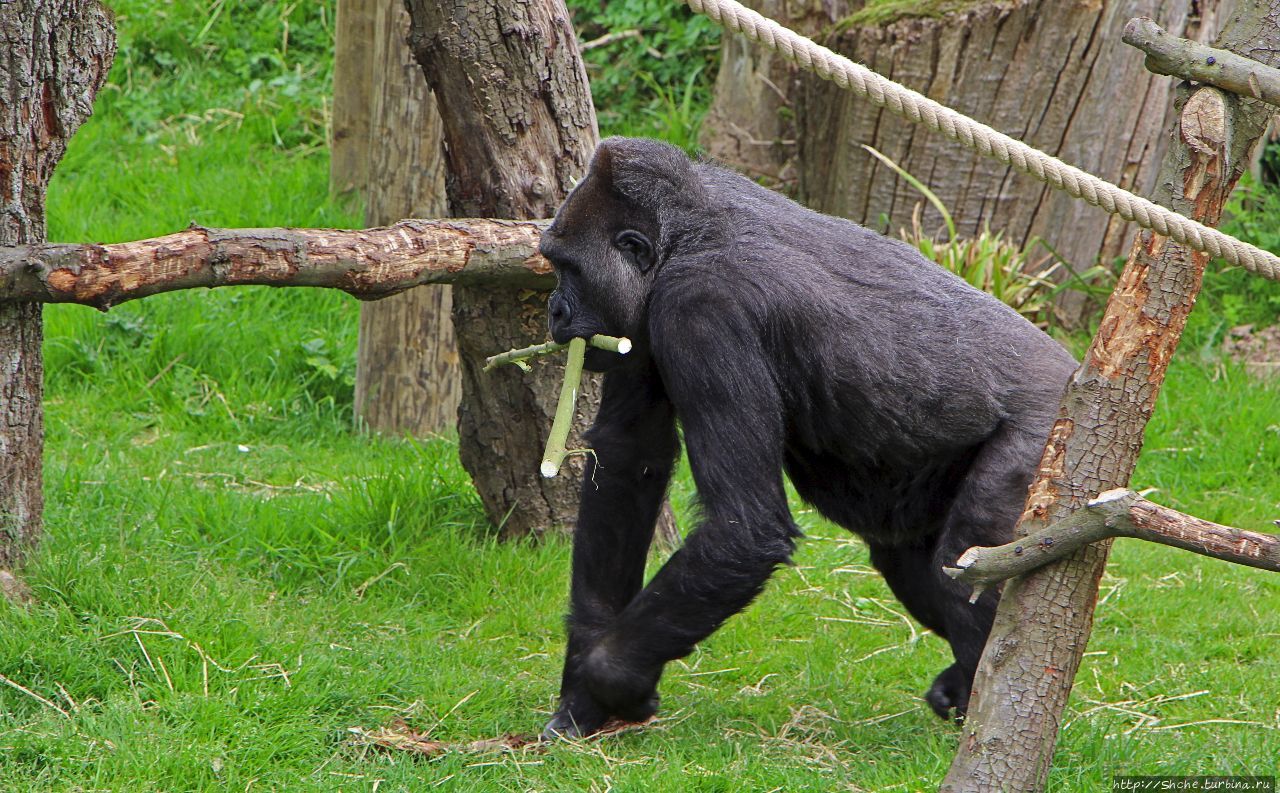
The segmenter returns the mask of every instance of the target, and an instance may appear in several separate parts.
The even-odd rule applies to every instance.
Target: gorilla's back
[[[945,502],[982,444],[999,430],[1026,434],[1028,476],[1051,425],[1062,390],[1076,363],[1064,348],[1014,310],[927,259],[908,244],[879,235],[855,223],[817,213],[733,173],[702,164],[697,172],[725,224],[720,234],[732,234],[731,254],[716,263],[730,280],[752,284],[767,300],[761,329],[779,366],[775,376],[786,407],[788,471],[806,499],[840,523],[920,520]],[[862,493],[895,493],[891,504],[858,503]],[[831,512],[853,503],[865,514],[839,517]],[[848,473],[848,481],[831,481],[838,460]],[[915,502],[922,508],[919,515],[902,514],[903,505]]]

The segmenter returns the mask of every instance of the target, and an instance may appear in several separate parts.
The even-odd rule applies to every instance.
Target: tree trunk
[[[1153,189],[1162,151],[1172,81],[1146,73],[1139,57],[1121,42],[1121,30],[1130,16],[1152,16],[1175,35],[1212,35],[1215,9],[1231,0],[1124,0],[1102,3],[1091,0],[1016,0],[1012,2],[974,2],[970,7],[938,17],[901,18],[878,24],[845,24],[824,43],[894,80],[1083,169],[1144,195]],[[960,235],[978,235],[985,224],[1020,246],[1042,237],[1075,268],[1088,268],[1100,257],[1108,263],[1123,253],[1131,235],[1128,224],[995,162],[858,99],[829,82],[807,76],[799,113],[800,195],[810,206],[893,234],[910,227],[913,208],[923,200],[917,191],[861,148],[866,143],[884,153],[934,190],[955,218]],[[924,228],[931,232],[943,228],[940,216],[926,204]],[[1202,8],[1202,18],[1192,18],[1193,7]]]
[[[743,35],[725,33],[721,45],[721,61],[712,102],[702,127],[701,142],[711,157],[775,189],[794,192],[797,184],[797,149],[794,98],[801,92],[805,73],[775,53],[752,43]],[[864,5],[863,0],[748,0],[745,5],[804,35],[812,37]]]
[[[413,26],[410,44],[438,100],[444,124],[449,204],[454,215],[529,219],[550,217],[586,168],[599,136],[584,67],[563,1],[440,3],[408,0]],[[459,415],[460,455],[492,520],[506,537],[571,527],[575,519],[582,460],[571,458],[572,476],[541,479],[538,466],[557,402],[562,364],[535,361],[531,375],[512,369],[482,374],[485,357],[506,349],[527,346],[546,339],[545,293],[528,290],[457,287],[454,292],[453,311],[462,364],[463,394]],[[598,380],[584,380],[576,427],[584,426],[599,400]]]
[[[1090,349],[1067,388],[1016,533],[1024,537],[1070,515],[1102,491],[1126,486],[1141,451],[1144,430],[1198,290],[1208,257],[1146,231],[1140,233]],[[994,626],[979,667],[967,721],[943,791],[1040,791],[1045,786],[1062,713],[1089,636],[1098,586],[1109,549],[1108,540],[1006,584]],[[1266,126],[1270,111],[1261,103],[1226,95],[1214,88],[1202,88],[1179,103],[1179,120],[1158,177],[1153,199],[1211,226],[1217,225],[1225,200],[1249,161],[1249,153]],[[1218,45],[1270,65],[1280,58],[1280,1],[1244,0]]]
[[[372,9],[371,35],[365,50],[369,90],[365,96],[348,96],[348,104],[361,103],[368,118],[365,167],[366,226],[386,225],[402,218],[435,218],[447,215],[440,119],[431,92],[407,44],[409,15],[401,3],[370,0],[342,0],[343,5]],[[451,288],[447,286],[422,287],[361,307],[355,400],[356,413],[371,430],[420,436],[453,431],[461,389],[451,312]]]
[[[45,240],[45,195],[47,184],[71,137],[91,112],[93,99],[105,80],[116,49],[111,13],[95,0],[15,0],[0,5],[0,246],[35,243]],[[0,305],[0,567],[14,566],[40,535],[42,510],[42,318],[39,304]]]
[[[585,69],[563,0],[535,0],[514,4],[491,0],[449,4],[406,0],[413,21],[410,44],[440,104],[444,128],[449,204],[454,215],[525,219],[550,217],[585,171],[599,137]],[[502,371],[483,373],[485,357],[506,349],[528,346],[546,339],[545,293],[530,290],[460,287],[454,291],[454,318],[462,365],[463,387],[459,414],[460,458],[472,477],[488,515],[505,537],[571,529],[576,519],[583,460],[572,456],[566,466],[571,473],[548,479],[539,476],[540,461],[558,398],[563,365],[544,360],[534,362],[528,375],[507,367]],[[585,427],[599,404],[599,378],[583,377],[574,427]],[[665,505],[656,532],[662,543],[670,545],[678,538],[669,505]],[[570,435],[570,448],[582,447],[578,431]]]

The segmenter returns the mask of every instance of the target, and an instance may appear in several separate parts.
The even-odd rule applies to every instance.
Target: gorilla
[[[924,258],[913,248],[842,219],[823,216],[719,166],[692,161],[675,147],[651,140],[611,138],[599,145],[585,179],[573,190],[542,237],[540,249],[559,277],[548,306],[551,336],[559,343],[600,333],[631,338],[634,348],[628,356],[590,348],[585,367],[605,373],[601,407],[587,438],[591,447],[573,544],[568,643],[559,706],[543,735],[586,736],[613,718],[641,722],[656,713],[663,664],[682,657],[759,594],[775,567],[788,563],[800,532],[789,513],[783,471],[806,502],[868,543],[871,561],[915,619],[950,643],[955,662],[939,674],[924,698],[940,717],[964,718],[975,671],[999,598],[992,590],[970,605],[968,588],[941,571],[970,546],[1009,542],[1062,391],[1076,364],[1067,351],[1013,310]],[[680,447],[679,422],[699,497],[701,521],[646,586],[642,575],[657,518]]]

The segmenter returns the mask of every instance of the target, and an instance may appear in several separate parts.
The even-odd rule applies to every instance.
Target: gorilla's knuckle
[[[629,715],[648,700],[654,691],[654,681],[651,675],[631,664],[622,656],[613,651],[606,645],[602,644],[593,649],[584,661],[583,676],[588,689],[594,697],[620,715]]]

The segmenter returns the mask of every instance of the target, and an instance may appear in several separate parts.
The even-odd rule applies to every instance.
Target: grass
[[[567,542],[497,543],[448,441],[367,437],[351,431],[351,380],[358,312],[354,300],[321,291],[247,288],[157,296],[101,314],[69,305],[47,308],[47,536],[25,573],[40,602],[30,610],[0,608],[0,789],[11,791],[334,790],[932,790],[948,765],[958,732],[930,716],[918,697],[948,658],[942,642],[915,629],[868,564],[865,548],[795,504],[808,538],[762,599],[665,676],[663,719],[650,729],[598,742],[555,745],[544,753],[419,758],[362,745],[349,728],[378,729],[400,718],[444,741],[537,730],[555,703],[569,558]],[[358,221],[327,202],[324,138],[330,4],[116,2],[125,44],[112,84],[55,177],[49,204],[53,239],[114,241],[169,232],[193,220],[212,225],[352,225]],[[1158,547],[1121,541],[1104,582],[1097,627],[1072,703],[1052,780],[1054,790],[1102,790],[1112,773],[1277,773],[1280,582],[1269,575]],[[1226,322],[1264,316],[1274,293],[1228,273],[1214,276],[1168,381],[1135,484],[1160,488],[1157,499],[1211,519],[1263,530],[1280,514],[1280,388],[1251,380],[1215,352]],[[673,498],[687,527],[693,490],[685,472]],[[1255,230],[1275,227],[1266,216],[1247,215]],[[636,110],[662,99],[638,93]]]

